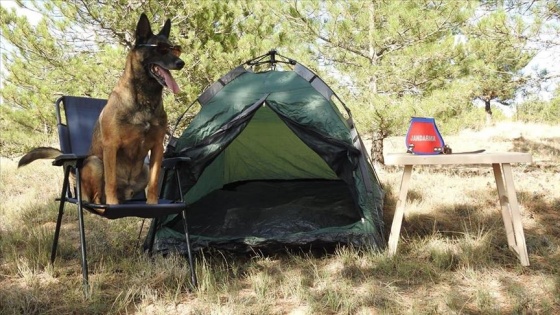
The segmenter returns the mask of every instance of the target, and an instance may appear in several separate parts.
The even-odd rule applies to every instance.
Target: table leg
[[[393,219],[388,245],[389,256],[392,256],[396,254],[397,247],[401,229],[405,206],[408,189],[409,184],[412,172],[412,165],[405,165],[404,170],[402,177],[401,182],[399,193],[399,197]]]
[[[511,165],[508,163],[503,163],[502,167],[505,180],[506,188],[507,193],[510,206],[514,232],[516,241],[516,249],[520,259],[522,266],[529,266],[529,261],[525,238],[523,229],[521,213],[520,212],[515,190],[513,177]]]
[[[529,266],[529,261],[525,239],[523,229],[522,220],[516,195],[511,166],[508,162],[503,164],[493,164],[494,173],[498,189],[499,197],[502,208],[502,215],[507,235],[508,245],[516,252],[520,260],[522,266]]]
[[[493,169],[498,192],[499,199],[502,211],[501,210],[503,220],[505,227],[508,244],[513,249],[516,245],[515,238],[513,230],[513,225],[511,217],[511,213],[509,208],[509,204],[506,190],[502,173],[502,169],[500,164],[492,164]]]

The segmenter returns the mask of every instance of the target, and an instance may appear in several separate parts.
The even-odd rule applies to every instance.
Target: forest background
[[[304,64],[320,75],[351,109],[359,130],[378,141],[377,152],[372,152],[374,161],[382,162],[382,138],[404,134],[411,116],[434,116],[444,134],[451,134],[467,128],[477,129],[494,121],[508,119],[536,122],[557,123],[560,112],[560,94],[557,88],[559,60],[538,58],[546,52],[560,48],[560,4],[556,1],[493,0],[489,1],[316,1],[280,0],[260,1],[249,0],[227,1],[200,0],[132,1],[78,0],[70,1],[1,1],[0,14],[1,23],[2,85],[0,92],[0,145],[3,157],[17,155],[36,145],[57,142],[53,104],[60,95],[70,95],[106,98],[123,70],[126,53],[133,45],[135,24],[141,12],[146,12],[157,30],[167,17],[172,19],[172,41],[182,46],[186,67],[174,75],[183,92],[176,96],[166,95],[165,105],[172,124],[207,86],[236,66],[273,49]],[[193,106],[186,117],[192,117],[199,109]],[[506,109],[507,116],[492,108]]]

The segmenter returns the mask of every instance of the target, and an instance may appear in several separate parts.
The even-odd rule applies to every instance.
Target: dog
[[[179,92],[179,87],[168,70],[181,70],[185,64],[180,58],[181,48],[172,44],[169,40],[171,22],[168,18],[159,34],[153,34],[150,23],[146,15],[142,13],[137,24],[135,35],[135,44],[128,54],[124,71],[112,92],[95,125],[89,152],[82,169],[81,184],[83,201],[103,204],[119,204],[146,189],[147,204],[156,204],[158,200],[158,182],[163,156],[163,144],[167,129],[167,115],[163,106],[162,94],[164,87],[170,89],[175,94]],[[18,167],[24,166],[38,159],[52,159],[63,153],[59,149],[42,147],[32,150],[20,159]],[[150,153],[149,166],[145,164],[145,158]]]

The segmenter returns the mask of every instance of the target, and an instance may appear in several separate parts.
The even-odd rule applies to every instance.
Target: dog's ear
[[[159,34],[165,36],[167,38],[169,38],[170,33],[171,23],[170,19],[167,19],[162,29]]]
[[[147,17],[144,13],[142,13],[138,22],[136,29],[136,44],[138,44],[145,43],[153,34],[151,28],[150,23]]]

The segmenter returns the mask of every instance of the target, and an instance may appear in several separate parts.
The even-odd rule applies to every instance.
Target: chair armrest
[[[162,163],[162,167],[166,169],[173,169],[177,167],[179,165],[183,163],[189,163],[191,162],[191,158],[187,157],[172,157],[174,158],[169,158],[163,159]]]
[[[81,165],[84,160],[89,156],[85,155],[65,154],[64,154],[57,156],[54,160],[52,164],[55,166],[61,166],[70,164],[71,165],[76,166]]]

